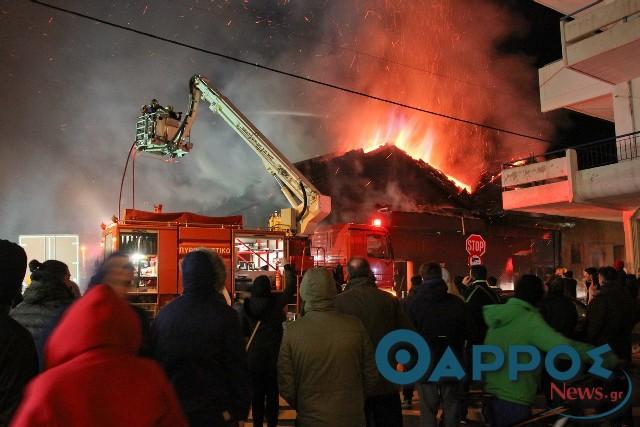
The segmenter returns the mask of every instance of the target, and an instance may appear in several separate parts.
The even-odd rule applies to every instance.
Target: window
[[[132,254],[137,253],[145,255],[155,255],[157,252],[157,233],[153,232],[135,231],[120,232],[120,237],[119,250],[127,254]]]
[[[392,258],[390,247],[386,236],[381,234],[368,234],[367,237],[367,254],[369,257],[386,259],[388,258]]]

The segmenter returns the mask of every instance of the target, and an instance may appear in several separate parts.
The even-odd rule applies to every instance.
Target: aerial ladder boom
[[[194,75],[190,81],[190,96],[189,109],[181,122],[179,114],[175,113],[171,107],[163,107],[154,99],[150,105],[145,105],[137,123],[135,148],[139,151],[148,152],[171,158],[182,157],[193,148],[190,139],[191,128],[197,116],[199,103],[203,100],[208,104],[210,110],[220,116],[252,149],[260,158],[265,168],[275,179],[292,208],[282,210],[276,222],[298,235],[305,236],[311,235],[317,226],[331,212],[331,198],[320,193],[317,189],[238,109],[230,100],[209,84],[204,76]]]

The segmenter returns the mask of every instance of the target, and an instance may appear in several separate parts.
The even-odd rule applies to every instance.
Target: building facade
[[[564,150],[513,162],[504,166],[502,180],[504,209],[563,216],[610,221],[622,223],[625,237],[624,254],[628,270],[635,272],[640,266],[640,247],[638,219],[640,215],[640,54],[640,0],[536,0],[537,2],[564,14],[559,23],[561,31],[562,58],[539,69],[539,79],[541,108],[543,112],[564,108],[614,122],[616,135],[607,140],[597,141]]]

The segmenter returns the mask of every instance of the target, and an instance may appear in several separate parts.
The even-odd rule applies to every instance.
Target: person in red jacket
[[[97,426],[167,426],[176,427],[187,426],[175,393],[160,367],[153,361],[135,356],[141,344],[141,325],[135,313],[109,286],[99,284],[69,308],[50,337],[45,348],[45,370],[28,385],[23,401],[15,415],[12,426]]]

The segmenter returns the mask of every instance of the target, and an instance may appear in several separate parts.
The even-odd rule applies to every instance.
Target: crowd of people
[[[226,271],[222,259],[215,253],[201,248],[184,256],[181,266],[184,293],[163,307],[153,321],[126,300],[135,273],[127,255],[115,252],[104,261],[81,298],[65,264],[58,261],[30,262],[31,284],[22,295],[21,285],[27,266],[27,255],[19,245],[0,239],[0,425],[20,426],[242,426],[252,413],[253,425],[278,425],[280,396],[296,411],[296,426],[394,426],[403,425],[402,408],[411,407],[417,391],[422,425],[451,427],[466,423],[469,412],[466,396],[478,388],[491,395],[487,409],[491,426],[513,426],[529,418],[536,399],[547,390],[539,386],[554,381],[537,370],[524,372],[515,383],[508,375],[508,362],[476,383],[468,379],[429,382],[425,379],[401,389],[384,378],[376,367],[376,347],[388,333],[400,329],[414,330],[427,341],[434,361],[451,350],[469,373],[472,367],[471,347],[482,344],[498,346],[505,352],[513,345],[532,345],[544,353],[561,344],[571,345],[585,361],[591,348],[608,343],[614,352],[604,360],[607,367],[631,362],[631,335],[637,316],[638,278],[624,271],[624,264],[585,270],[583,279],[588,290],[585,319],[578,316],[577,282],[571,273],[562,268],[540,277],[530,274],[519,277],[512,295],[502,294],[484,266],[472,266],[466,276],[454,276],[437,262],[422,264],[407,293],[399,298],[377,287],[374,273],[365,258],[352,258],[346,265],[346,283],[341,287],[329,269],[316,267],[305,272],[299,284],[293,266],[284,266],[284,291],[274,293],[268,276],[257,276],[244,303],[233,307],[224,296]],[[286,322],[285,307],[295,302],[298,288],[302,316],[294,322]],[[629,408],[612,421],[612,425],[633,425]],[[412,360],[397,369],[410,369],[418,354],[409,347]],[[555,403],[547,393],[547,404]]]

